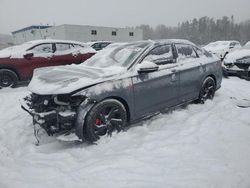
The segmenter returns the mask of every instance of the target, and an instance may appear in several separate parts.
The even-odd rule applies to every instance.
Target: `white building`
[[[53,26],[43,26],[35,25],[18,30],[12,32],[14,44],[20,44],[29,41],[39,39],[47,39],[47,38],[51,39],[72,40],[84,42],[97,41],[106,41],[125,42],[143,40],[143,33],[141,29],[125,28],[102,27],[96,26],[79,25],[75,25],[63,24],[65,25]]]

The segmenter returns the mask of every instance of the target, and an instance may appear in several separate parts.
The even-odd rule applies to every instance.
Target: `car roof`
[[[68,40],[63,40],[49,39],[40,39],[42,40],[38,40],[28,41],[27,43],[35,45],[35,44],[48,43],[69,43],[78,44],[83,46],[87,44],[85,43],[80,42],[76,41]]]
[[[161,39],[157,40],[143,40],[139,41],[127,42],[117,42],[105,41],[101,41],[89,42],[85,44],[92,44],[100,42],[110,42],[116,44],[116,43],[127,44],[131,44],[135,43],[133,44],[144,43],[148,43],[150,45],[158,45],[169,44],[176,43],[187,44],[196,46],[195,44],[187,40],[183,39]]]
[[[158,40],[153,40],[155,44],[173,44],[171,43],[179,44],[177,43],[192,45],[197,46],[195,44],[187,40],[183,39],[162,39]]]
[[[241,43],[239,41],[233,40],[227,40],[223,41],[216,41],[208,43],[210,44],[231,44],[229,43],[234,42]]]
[[[94,41],[90,42],[85,43],[88,45],[92,45],[98,43],[115,43],[112,41]]]
[[[127,44],[131,43],[129,44],[147,43],[149,44],[147,45],[158,45],[171,44],[175,43],[173,44],[186,44],[196,46],[195,44],[187,40],[183,39],[160,39],[158,40],[146,40],[138,41],[130,42]]]

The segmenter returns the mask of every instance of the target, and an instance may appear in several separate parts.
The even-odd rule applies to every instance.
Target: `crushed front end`
[[[83,96],[57,95],[38,95],[34,93],[24,98],[23,102],[21,107],[33,117],[34,132],[37,140],[39,143],[38,136],[38,131],[39,127],[43,128],[49,136],[56,134],[67,134],[73,132],[75,128],[75,124],[77,112],[79,105],[87,98]]]
[[[250,78],[250,57],[243,57],[245,58],[237,59],[234,63],[230,62],[225,62],[223,67],[223,71],[229,75],[238,76],[242,77],[243,78]]]

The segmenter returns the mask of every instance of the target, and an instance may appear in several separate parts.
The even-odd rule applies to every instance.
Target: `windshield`
[[[84,65],[102,68],[113,66],[116,66],[125,67],[129,66],[138,55],[151,43],[147,41],[142,41],[144,42],[124,43],[118,43],[112,44],[100,51],[95,55],[91,58],[86,61],[85,61]]]

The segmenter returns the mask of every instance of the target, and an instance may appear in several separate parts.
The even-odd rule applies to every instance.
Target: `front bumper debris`
[[[39,145],[39,138],[38,133],[41,128],[45,130],[48,135],[51,136],[55,134],[59,135],[59,136],[64,134],[68,135],[70,133],[74,132],[74,122],[76,118],[76,112],[72,110],[73,111],[68,110],[64,111],[63,110],[59,108],[54,110],[51,110],[46,112],[38,113],[33,110],[29,108],[25,101],[21,101],[21,108],[32,116],[33,120],[34,131],[34,135],[36,139],[36,145]]]

